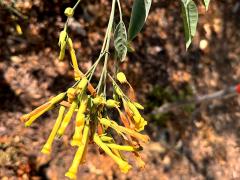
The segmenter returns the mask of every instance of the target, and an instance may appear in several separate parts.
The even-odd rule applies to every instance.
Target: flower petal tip
[[[77,179],[76,173],[69,171],[64,175],[70,179],[74,179],[73,180]]]
[[[51,153],[51,149],[47,148],[48,147],[43,147],[41,151],[41,153],[48,155]]]
[[[80,146],[82,144],[81,141],[77,140],[73,140],[70,142],[71,146]]]
[[[26,122],[25,125],[25,127],[30,127],[32,123],[30,122]]]
[[[130,169],[131,171],[132,167],[130,164],[126,163],[125,165],[121,166],[120,167],[121,172],[125,173],[125,174],[129,172]]]

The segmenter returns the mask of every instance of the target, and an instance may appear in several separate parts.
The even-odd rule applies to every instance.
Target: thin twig
[[[13,13],[19,17],[23,19],[27,19],[27,16],[24,15],[15,8],[11,6],[4,3],[3,0],[0,0],[0,5],[4,6],[5,8]]]
[[[151,113],[152,114],[156,114],[169,112],[174,110],[177,108],[191,104],[198,104],[209,101],[216,99],[220,99],[227,98],[234,96],[238,94],[236,90],[236,87],[238,86],[233,86],[226,88],[222,90],[209,94],[204,95],[195,97],[195,98],[189,100],[185,100],[179,101],[172,103],[166,103],[164,104],[160,107],[154,109]]]

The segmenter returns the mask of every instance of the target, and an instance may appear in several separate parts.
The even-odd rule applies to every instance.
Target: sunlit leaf
[[[207,11],[209,6],[210,0],[203,0],[204,5],[206,9]]]
[[[120,21],[118,25],[116,27],[114,34],[114,45],[117,52],[117,55],[120,60],[120,61],[124,61],[125,60],[128,49],[127,46],[127,34],[125,25],[123,21]]]
[[[186,50],[189,47],[196,32],[197,25],[198,21],[198,12],[196,4],[191,0],[182,0],[182,16],[184,24],[184,30],[186,45]]]
[[[150,8],[151,6],[152,0],[134,0],[134,1],[131,14],[130,22],[128,30],[128,37],[129,41],[133,40],[136,36],[138,32],[139,33],[143,27],[149,13]]]

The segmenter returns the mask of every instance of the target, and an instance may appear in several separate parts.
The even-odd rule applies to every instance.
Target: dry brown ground
[[[48,113],[30,128],[25,128],[19,119],[22,114],[41,104],[48,98],[67,88],[72,82],[73,74],[67,61],[59,63],[57,59],[57,33],[63,25],[61,13],[70,2],[43,2],[35,0],[18,3],[20,9],[31,18],[26,22],[10,20],[9,13],[0,10],[0,133],[0,178],[5,179],[65,179],[64,174],[70,165],[74,152],[73,148],[69,144],[70,133],[55,143],[54,153],[49,157],[43,155],[39,152],[53,125],[56,113]],[[129,80],[133,85],[141,102],[147,105],[152,99],[148,99],[155,86],[171,87],[177,95],[181,87],[190,86],[195,95],[210,93],[239,82],[240,74],[239,68],[240,62],[240,50],[239,46],[240,36],[239,26],[240,2],[232,0],[228,3],[221,1],[212,3],[210,10],[206,15],[200,6],[201,16],[197,35],[190,50],[186,53],[184,49],[183,35],[178,2],[172,1],[155,2],[144,30],[134,43],[137,52],[129,55],[127,64],[122,65],[122,69],[128,74]],[[223,180],[240,179],[240,150],[239,146],[240,130],[239,112],[240,98],[235,97],[225,100],[217,100],[196,107],[193,115],[181,110],[173,113],[167,121],[157,126],[149,116],[150,124],[146,132],[151,136],[152,142],[143,149],[142,156],[147,164],[144,170],[134,169],[126,175],[120,173],[117,167],[109,157],[99,154],[97,149],[93,145],[89,150],[86,163],[79,170],[79,179],[169,179],[173,180],[204,179],[218,179]],[[97,1],[83,2],[82,7],[86,7],[84,11],[80,8],[75,20],[71,26],[71,35],[75,38],[74,45],[78,52],[83,72],[89,67],[100,49],[105,26],[107,21],[106,10],[103,6],[109,6],[108,1],[101,1],[102,6]],[[16,22],[20,24],[24,32],[23,36],[17,36],[14,29]],[[198,45],[205,40],[209,43],[204,49]],[[145,114],[149,113],[152,109],[148,109]]]

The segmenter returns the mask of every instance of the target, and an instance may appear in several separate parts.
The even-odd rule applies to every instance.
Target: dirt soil
[[[112,160],[107,156],[99,153],[95,146],[90,146],[87,157],[87,162],[79,168],[78,179],[135,179],[166,180],[212,179],[221,180],[240,179],[240,97],[233,97],[222,100],[216,100],[195,106],[190,112],[182,108],[168,114],[164,120],[158,115],[149,115],[154,107],[160,106],[169,100],[166,95],[159,95],[156,89],[171,89],[170,99],[177,99],[211,93],[229,86],[239,83],[240,73],[239,67],[240,63],[240,25],[239,21],[240,13],[240,1],[232,0],[227,3],[223,1],[213,1],[207,14],[199,2],[200,21],[197,34],[189,51],[185,52],[183,30],[178,1],[154,1],[146,26],[134,42],[135,52],[128,55],[128,59],[121,67],[128,77],[129,81],[136,90],[139,101],[147,107],[144,113],[150,124],[145,132],[151,137],[151,142],[145,146],[141,154],[146,164],[145,169],[141,170],[135,167],[127,174],[122,174]],[[50,97],[66,89],[74,83],[69,56],[62,62],[58,62],[58,34],[64,24],[65,18],[63,14],[64,8],[73,4],[70,0],[62,1],[49,1],[29,0],[23,1],[17,0],[16,6],[24,15],[29,16],[27,20],[14,16],[11,11],[0,5],[0,130],[0,179],[5,180],[20,179],[24,180],[31,179],[35,180],[40,179],[62,180],[73,158],[75,149],[69,146],[71,124],[67,134],[55,142],[53,152],[50,157],[39,153],[47,138],[56,119],[56,109],[41,117],[31,128],[27,128],[19,121],[20,116],[45,102]],[[70,24],[70,33],[74,40],[74,44],[82,71],[86,72],[96,58],[100,51],[110,9],[110,1],[103,0],[99,1],[83,1]],[[128,22],[130,1],[123,3],[124,13],[124,20]],[[19,35],[16,31],[16,24],[21,26],[23,34]],[[185,88],[190,88],[191,93],[186,93]],[[100,77],[97,72],[96,78]],[[131,155],[127,155],[131,159]]]

